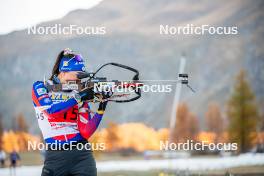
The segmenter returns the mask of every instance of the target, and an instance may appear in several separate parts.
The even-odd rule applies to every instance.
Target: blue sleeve
[[[54,104],[51,98],[49,97],[48,90],[42,81],[38,81],[33,84],[32,95],[32,99],[35,107],[42,106],[46,107],[45,109],[48,114],[52,114],[65,111],[77,104],[77,101],[73,98],[69,98],[68,100],[58,103]]]

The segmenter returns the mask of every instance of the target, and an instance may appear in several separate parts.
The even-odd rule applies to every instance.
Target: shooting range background
[[[187,102],[192,112],[198,115],[201,124],[203,125],[203,116],[209,102],[218,102],[223,110],[233,87],[235,76],[241,69],[245,69],[250,83],[255,93],[260,107],[264,105],[263,94],[264,86],[263,82],[264,76],[263,43],[264,37],[263,22],[263,8],[264,2],[259,0],[249,1],[207,1],[203,0],[198,3],[194,0],[182,1],[168,0],[164,1],[156,0],[107,0],[88,10],[75,10],[60,19],[42,23],[38,26],[51,26],[55,24],[69,25],[74,24],[81,26],[106,26],[106,35],[28,35],[26,30],[15,31],[5,35],[0,35],[0,82],[0,97],[2,101],[0,111],[4,116],[3,120],[5,128],[11,128],[15,117],[18,113],[23,113],[30,126],[30,133],[40,133],[38,128],[31,99],[31,93],[32,83],[37,80],[43,80],[44,74],[49,77],[57,54],[64,48],[69,47],[81,53],[85,58],[88,70],[94,70],[106,62],[117,62],[137,68],[140,72],[141,79],[177,79],[180,58],[183,53],[186,57],[186,71],[189,75],[191,86],[197,91],[194,95],[188,88],[183,87],[181,94],[181,101]],[[154,128],[168,127],[174,93],[169,94],[145,93],[140,100],[125,104],[110,104],[104,118],[118,123],[131,122],[142,122]],[[164,36],[159,34],[159,26],[161,25],[183,26],[189,24],[199,25],[208,24],[215,26],[238,26],[239,35],[186,35]],[[100,127],[105,127],[108,121],[104,120]],[[115,77],[114,72],[109,75]],[[115,78],[119,79],[118,74]]]

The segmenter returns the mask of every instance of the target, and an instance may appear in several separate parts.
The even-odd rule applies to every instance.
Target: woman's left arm
[[[85,103],[83,107],[81,108],[80,109],[80,113],[78,119],[78,128],[81,134],[85,139],[89,139],[96,130],[98,127],[102,119],[105,109],[106,109],[107,101],[105,102],[101,102],[97,111],[93,116],[91,119],[90,116],[89,110],[90,110],[88,103]]]

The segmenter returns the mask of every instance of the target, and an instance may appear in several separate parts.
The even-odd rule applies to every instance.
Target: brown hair
[[[52,74],[50,78],[50,80],[52,80],[54,76],[58,76],[59,72],[60,74],[59,67],[60,63],[62,58],[63,58],[63,56],[71,58],[75,55],[73,54],[68,54],[66,55],[64,54],[65,50],[62,50],[58,55],[55,62],[52,70]]]
[[[52,70],[52,74],[50,78],[51,81],[56,74],[56,77],[59,73],[59,68],[60,62],[64,54],[64,50],[62,50],[58,55],[56,59],[55,63]]]

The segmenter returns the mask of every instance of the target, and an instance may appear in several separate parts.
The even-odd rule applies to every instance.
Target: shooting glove
[[[107,99],[111,97],[113,93],[110,91],[108,92],[102,92],[102,98],[105,100],[102,102],[100,102],[99,106],[98,111],[105,111],[108,100]]]
[[[98,111],[105,111],[107,105],[107,101],[103,101],[105,102],[100,102],[99,105]]]
[[[81,101],[92,100],[94,97],[94,93],[93,88],[87,88],[78,93],[80,95],[81,99]]]

